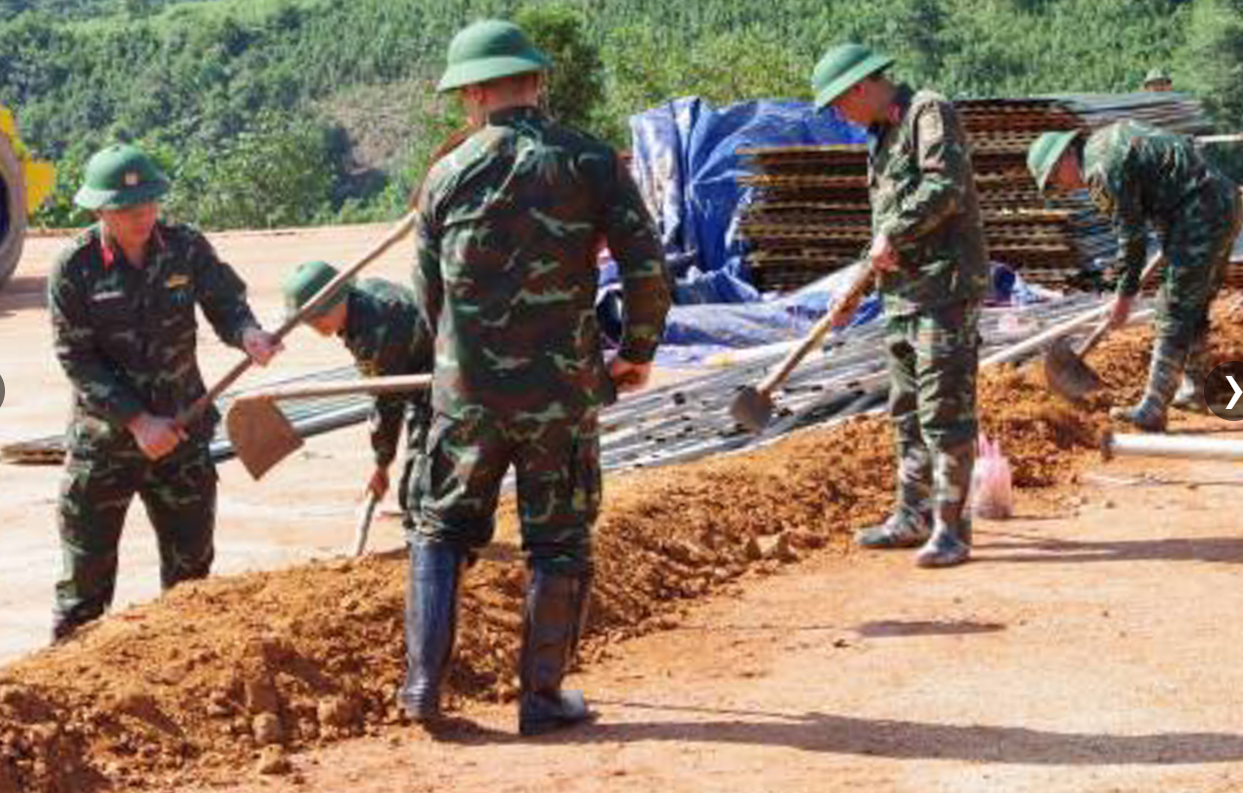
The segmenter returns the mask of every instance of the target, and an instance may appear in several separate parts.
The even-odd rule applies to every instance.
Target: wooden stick
[[[418,213],[416,209],[410,211],[384,238],[362,256],[345,268],[294,314],[286,319],[273,335],[279,340],[284,338],[289,332],[333,297],[335,293],[367,265],[382,255],[409,233],[414,226]],[[252,366],[252,360],[247,356],[236,364],[202,396],[175,419],[182,428],[192,423],[230,386]]]

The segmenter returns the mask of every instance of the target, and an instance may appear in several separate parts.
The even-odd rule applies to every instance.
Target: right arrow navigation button
[[[1237,421],[1243,418],[1243,387],[1239,386],[1243,379],[1243,361],[1227,361],[1214,368],[1207,378],[1205,385],[1205,398],[1208,409],[1215,415],[1227,421]]]

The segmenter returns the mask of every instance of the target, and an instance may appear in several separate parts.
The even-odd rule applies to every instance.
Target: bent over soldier
[[[304,321],[323,336],[337,336],[349,351],[362,377],[390,376],[429,373],[433,366],[433,338],[418,310],[411,289],[377,278],[368,278],[336,290],[329,300]],[[426,389],[410,393],[376,394],[370,418],[370,438],[375,464],[366,487],[380,500],[390,487],[389,470],[395,460],[404,424],[407,450],[397,493],[408,533],[417,519],[417,504],[410,500],[411,475],[423,450],[430,414],[430,399]],[[283,287],[287,315],[294,315],[339,274],[336,268],[320,261],[302,264],[286,278]]]
[[[225,343],[244,349],[254,361],[264,365],[279,348],[279,341],[260,329],[245,299],[245,285],[231,267],[219,260],[208,241],[193,228],[160,221],[158,201],[170,184],[146,153],[131,145],[115,145],[98,152],[86,164],[84,184],[74,198],[78,205],[95,212],[100,222],[76,239],[59,257],[48,284],[55,352],[73,387],[73,412],[68,434],[68,455],[57,509],[64,570],[56,585],[53,638],[56,642],[104,612],[113,599],[118,563],[117,549],[127,509],[136,492],[144,503],[159,544],[161,585],[166,589],[184,580],[206,577],[212,564],[217,478],[207,445],[219,416],[213,407],[185,426],[175,419],[206,392],[196,361],[196,304]]]
[[[431,169],[419,198],[418,257],[414,274],[417,302],[435,333],[434,416],[417,482],[423,516],[412,552],[407,628],[408,678],[400,698],[414,719],[426,722],[438,713],[440,688],[453,645],[458,587],[468,555],[491,540],[500,485],[509,466],[514,466],[522,543],[530,573],[524,609],[520,669],[519,731],[529,735],[584,720],[589,714],[581,693],[560,690],[578,641],[592,575],[591,533],[601,499],[597,414],[615,392],[641,387],[647,380],[669,304],[664,262],[650,216],[618,155],[604,143],[555,123],[538,108],[548,59],[511,23],[488,19],[464,28],[451,42],[440,91],[459,91],[475,132]],[[605,366],[594,310],[598,273],[595,255],[605,241],[620,266],[626,313],[620,352]]]
[[[1210,306],[1223,284],[1230,252],[1243,220],[1243,209],[1236,184],[1207,163],[1191,139],[1132,121],[1120,121],[1086,135],[1080,131],[1045,133],[1032,143],[1028,156],[1028,168],[1042,191],[1052,186],[1066,191],[1087,188],[1098,209],[1113,222],[1118,235],[1120,273],[1111,318],[1114,324],[1125,323],[1141,285],[1140,276],[1147,253],[1149,224],[1156,229],[1167,264],[1159,296],[1157,326],[1145,395],[1136,406],[1113,408],[1111,417],[1151,432],[1165,431],[1169,407],[1205,411],[1204,395]]]
[[[923,567],[958,565],[969,557],[972,538],[968,501],[977,437],[976,397],[979,339],[977,329],[981,300],[987,283],[987,258],[968,142],[956,110],[943,96],[892,82],[884,75],[894,60],[856,44],[844,44],[829,50],[815,68],[812,79],[817,107],[833,106],[850,122],[867,126],[869,133],[868,179],[872,218],[872,244],[867,258],[878,273],[888,327],[887,343],[890,377],[890,411],[896,435],[899,465],[896,509],[884,524],[859,531],[855,541],[867,548],[921,547],[915,561]]]

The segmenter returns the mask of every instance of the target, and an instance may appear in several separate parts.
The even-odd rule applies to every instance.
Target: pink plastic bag
[[[1012,486],[1012,472],[1007,458],[1002,454],[1000,445],[989,440],[982,432],[978,441],[978,452],[972,476],[971,508],[974,515],[988,519],[1006,519],[1012,517],[1014,509],[1014,498]]]

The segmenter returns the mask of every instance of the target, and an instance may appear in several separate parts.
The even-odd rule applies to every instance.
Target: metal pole
[[[1117,456],[1140,456],[1169,457],[1185,459],[1210,459],[1243,460],[1243,441],[1193,436],[1161,434],[1121,434],[1107,433],[1102,440],[1101,449],[1103,458],[1107,461]]]

